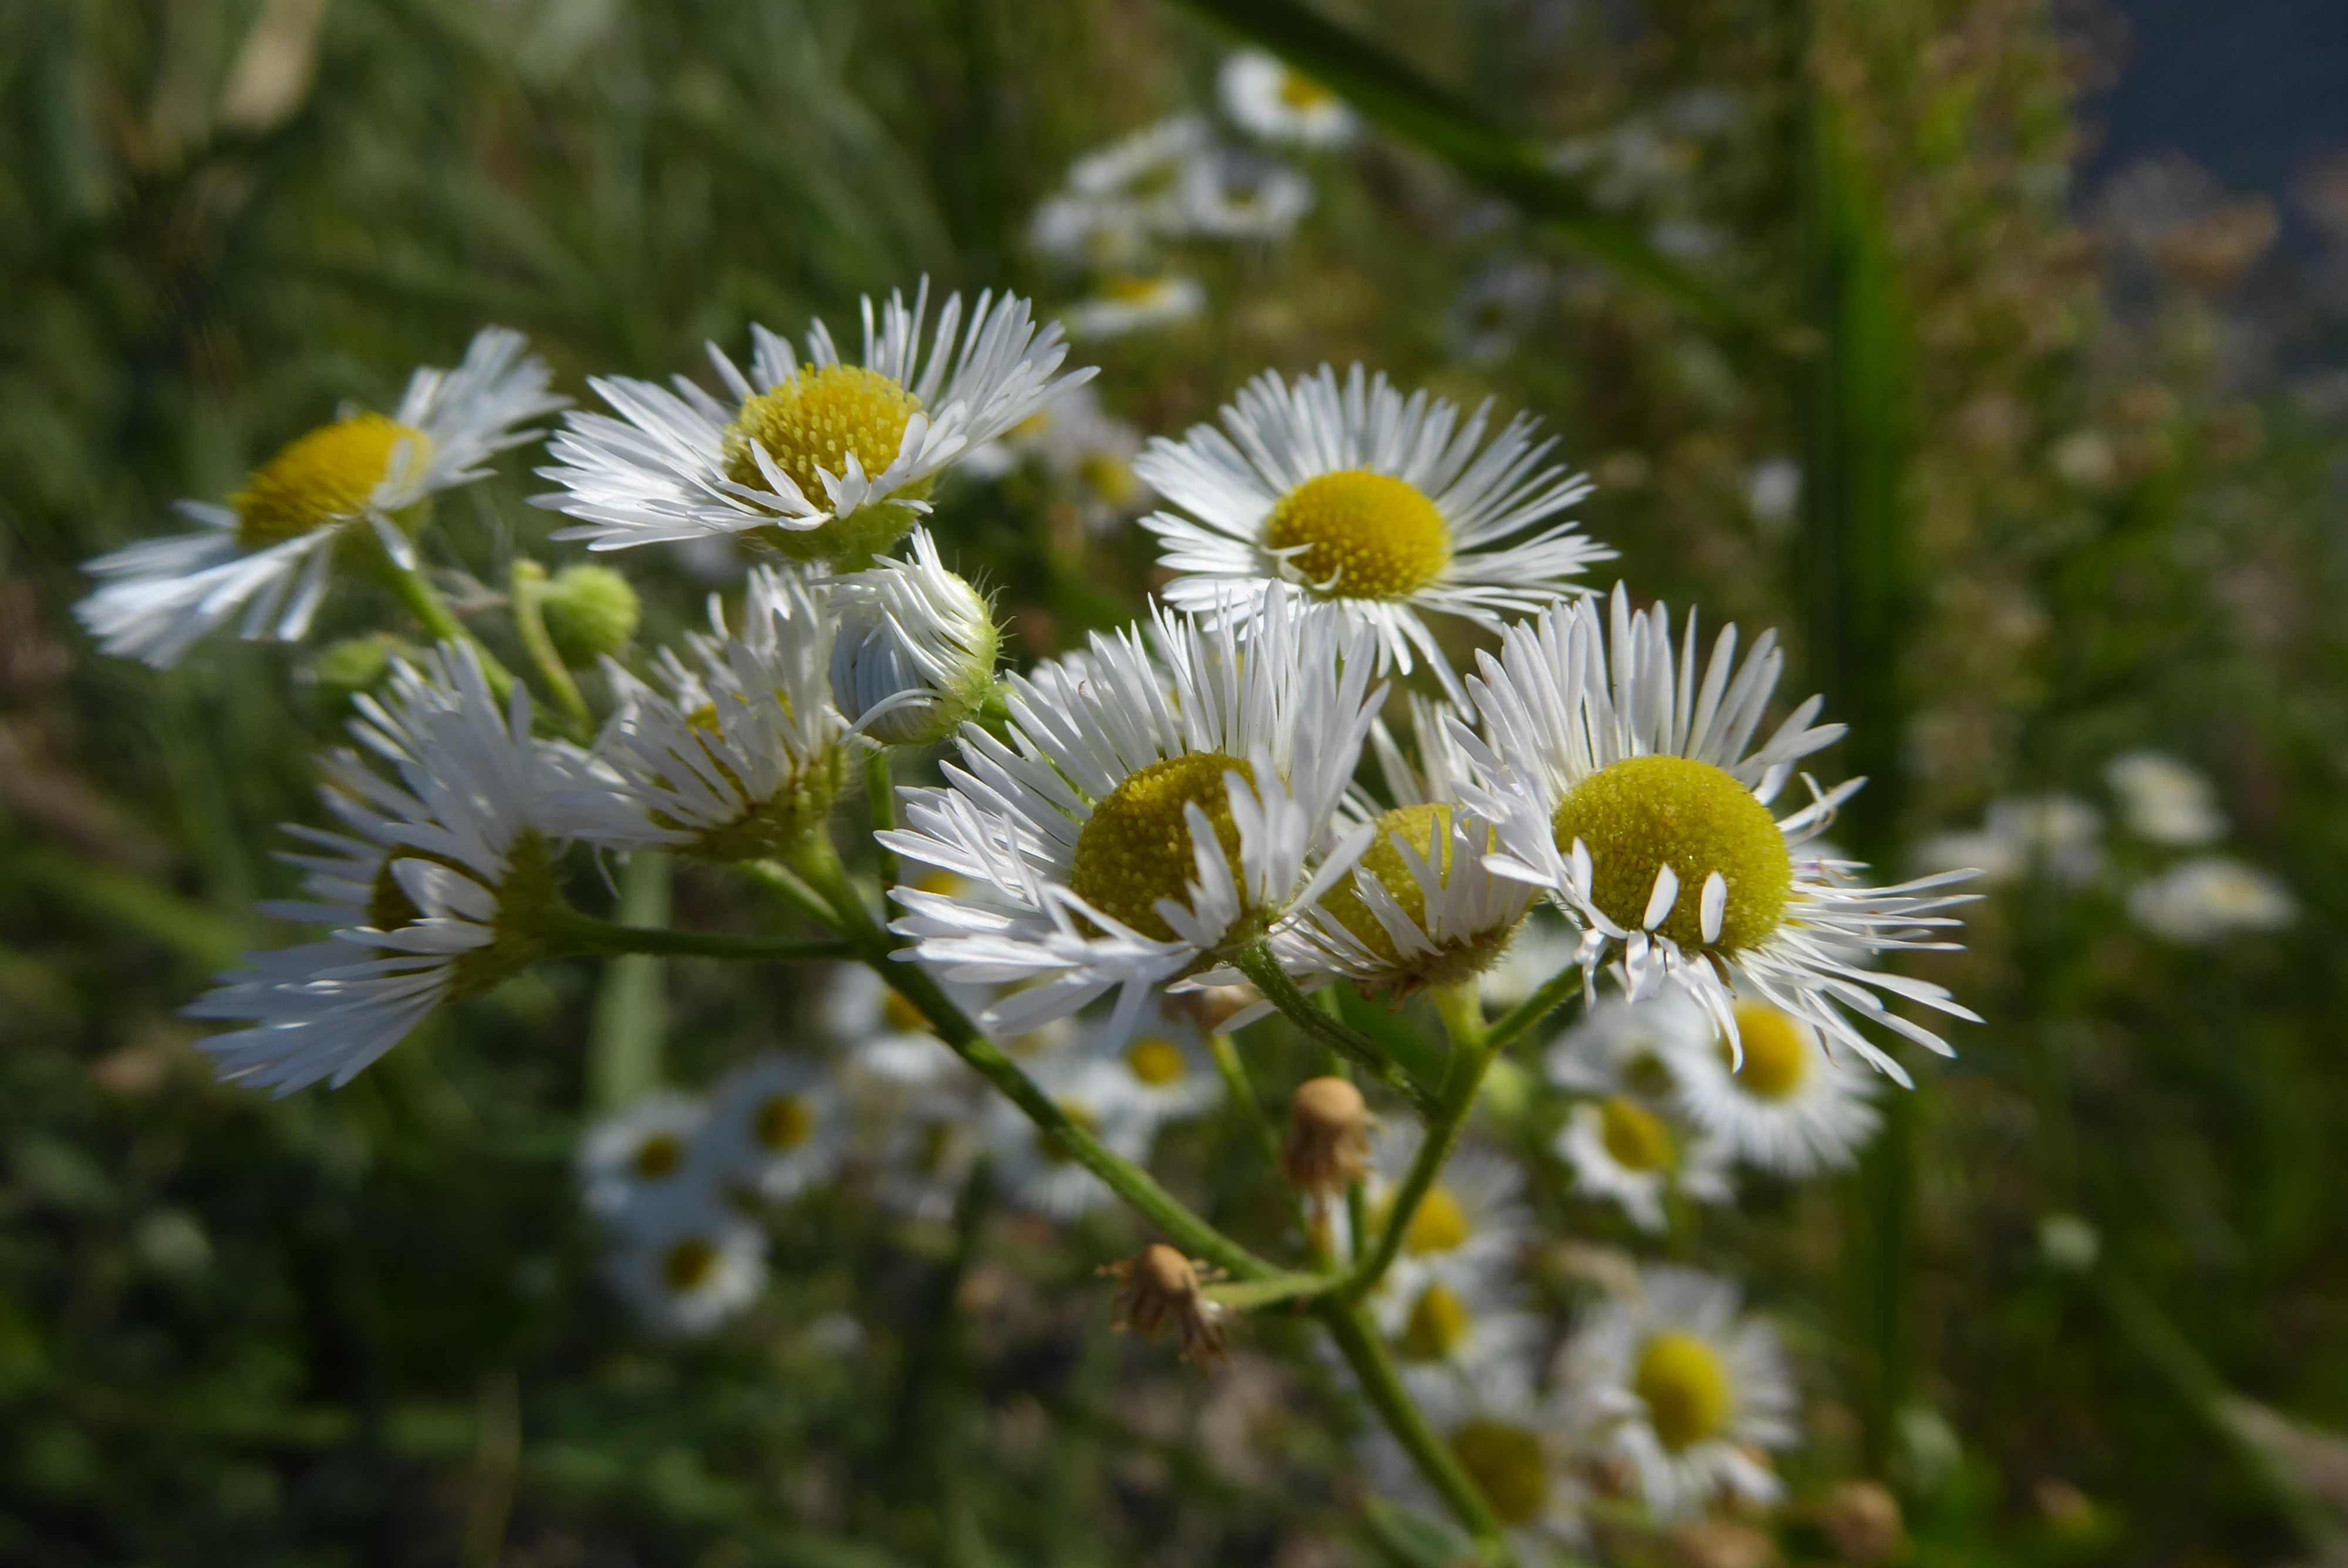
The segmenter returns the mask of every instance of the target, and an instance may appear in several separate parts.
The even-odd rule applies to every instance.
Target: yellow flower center
[[[1464,1342],[1473,1323],[1472,1313],[1457,1294],[1439,1282],[1428,1285],[1413,1306],[1396,1348],[1406,1358],[1417,1361],[1437,1361],[1451,1356]]]
[[[662,1132],[646,1136],[637,1146],[630,1162],[631,1169],[639,1180],[655,1181],[674,1173],[683,1163],[685,1152],[685,1142],[675,1132]]]
[[[1390,600],[1406,599],[1441,575],[1453,554],[1447,524],[1436,504],[1416,487],[1399,478],[1361,470],[1344,470],[1320,475],[1293,488],[1275,504],[1265,523],[1263,545],[1267,550],[1299,550],[1289,559],[1309,586],[1332,597]]]
[[[882,1009],[886,1024],[891,1031],[901,1033],[929,1033],[932,1027],[918,1008],[898,992],[891,990],[887,993]]]
[[[792,1152],[806,1143],[815,1131],[816,1118],[813,1107],[803,1096],[778,1093],[765,1100],[757,1108],[754,1129],[758,1143],[767,1150],[779,1153]]]
[[[841,477],[852,453],[868,477],[878,476],[896,459],[910,419],[920,408],[920,399],[890,376],[862,367],[838,364],[818,369],[805,369],[772,389],[748,398],[724,436],[723,456],[728,478],[753,488],[772,491],[751,446],[754,440],[813,505],[826,507],[829,496],[819,474]]]
[[[430,457],[430,441],[421,431],[366,411],[309,432],[285,446],[249,478],[246,487],[230,498],[239,518],[238,543],[246,549],[264,548],[359,514],[388,474],[393,455],[403,441],[411,444],[407,461],[411,473]]]
[[[1337,95],[1316,81],[1292,70],[1285,70],[1277,93],[1281,100],[1289,108],[1301,112],[1309,112],[1323,108],[1337,102]]]
[[[1792,888],[1792,860],[1781,830],[1752,792],[1717,766],[1676,756],[1653,755],[1618,761],[1584,780],[1568,794],[1552,818],[1556,844],[1567,851],[1578,837],[1588,850],[1593,867],[1592,903],[1626,930],[1642,928],[1660,868],[1669,864],[1679,881],[1676,900],[1656,930],[1687,949],[1734,953],[1763,940],[1777,927]],[[1716,871],[1725,882],[1726,897],[1717,941],[1704,941],[1701,916],[1704,884]]]
[[[1253,783],[1251,764],[1219,753],[1192,753],[1149,764],[1126,778],[1097,805],[1079,833],[1070,885],[1073,891],[1098,910],[1143,935],[1160,940],[1173,940],[1175,931],[1154,909],[1159,899],[1187,905],[1187,886],[1197,876],[1196,856],[1185,810],[1194,803],[1204,812],[1236,876],[1240,835],[1231,815],[1224,775],[1233,771]]]
[[[1463,1424],[1448,1440],[1454,1454],[1502,1523],[1512,1526],[1525,1524],[1540,1518],[1550,1498],[1548,1469],[1538,1435],[1519,1427],[1495,1420],[1478,1419]]]
[[[707,1240],[698,1237],[687,1237],[672,1244],[663,1255],[663,1275],[669,1290],[677,1295],[687,1294],[706,1283],[715,1271],[718,1256],[717,1248]]]
[[[1735,1071],[1735,1080],[1739,1088],[1756,1098],[1775,1102],[1787,1100],[1799,1091],[1811,1072],[1811,1045],[1799,1023],[1778,1009],[1762,1003],[1738,1003],[1735,1014],[1743,1052],[1742,1065]],[[1725,1037],[1720,1043],[1725,1056],[1730,1048]]]
[[[1109,300],[1127,304],[1153,304],[1167,293],[1169,288],[1164,280],[1156,277],[1128,274],[1114,274],[1103,280],[1099,286],[1101,293]]]
[[[1601,1138],[1608,1153],[1622,1167],[1643,1173],[1656,1173],[1670,1170],[1675,1152],[1669,1129],[1663,1119],[1624,1096],[1608,1097],[1601,1106]]]
[[[1187,1074],[1188,1061],[1180,1048],[1173,1040],[1161,1037],[1148,1037],[1136,1041],[1126,1050],[1125,1059],[1129,1069],[1138,1081],[1153,1087],[1165,1087],[1179,1082]]]
[[[1404,1248],[1414,1256],[1453,1251],[1467,1243],[1475,1228],[1465,1208],[1447,1187],[1437,1184],[1426,1192],[1405,1233]]]
[[[1675,1331],[1658,1334],[1648,1340],[1642,1350],[1633,1378],[1633,1389],[1648,1409],[1650,1422],[1662,1446],[1674,1454],[1725,1432],[1733,1411],[1734,1391],[1719,1356],[1705,1340],[1691,1333]]]

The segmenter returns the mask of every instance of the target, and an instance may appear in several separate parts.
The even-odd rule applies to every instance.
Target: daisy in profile
[[[1591,1200],[1614,1203],[1640,1229],[1657,1234],[1670,1228],[1665,1201],[1673,1193],[1701,1203],[1724,1203],[1733,1197],[1723,1149],[1712,1141],[1679,1127],[1632,1093],[1618,1091],[1576,1104],[1555,1141],[1555,1151],[1573,1173],[1576,1189]]]
[[[1744,991],[1803,1021],[1905,1084],[1906,1071],[1863,1036],[1850,1012],[1946,1055],[1941,1037],[1886,1006],[1884,994],[1979,1022],[1941,986],[1860,967],[1866,954],[1946,948],[1932,933],[1958,923],[1944,911],[1969,899],[1947,889],[1971,874],[1952,871],[1880,889],[1855,883],[1862,866],[1801,850],[1862,781],[1845,783],[1778,820],[1770,809],[1799,760],[1838,738],[1842,725],[1812,726],[1820,700],[1807,700],[1764,739],[1755,740],[1784,661],[1768,633],[1739,661],[1735,627],[1725,629],[1701,670],[1693,617],[1675,655],[1666,607],[1634,613],[1619,586],[1609,603],[1560,604],[1504,632],[1500,655],[1481,654],[1468,691],[1485,725],[1481,738],[1459,727],[1459,741],[1479,779],[1467,801],[1497,821],[1502,851],[1488,860],[1493,870],[1546,889],[1581,927],[1586,989],[1611,956],[1627,997],[1643,1001],[1677,979],[1736,1048],[1735,1005]]]
[[[1190,1119],[1210,1109],[1223,1097],[1224,1085],[1195,1024],[1160,998],[1144,1011],[1128,1036],[1097,1027],[1081,1049],[1110,1066],[1105,1081],[1117,1107],[1155,1124]]]
[[[580,1145],[576,1166],[583,1203],[589,1211],[609,1221],[622,1223],[653,1212],[711,1203],[708,1163],[699,1156],[698,1143],[708,1122],[709,1104],[700,1097],[663,1091],[644,1095],[623,1111],[592,1126]]]
[[[596,551],[710,536],[748,536],[795,559],[860,565],[901,539],[922,512],[938,476],[969,449],[1014,427],[1091,370],[1055,377],[1066,354],[1057,324],[1036,329],[1026,300],[981,293],[965,323],[961,295],[948,296],[925,349],[928,285],[925,278],[910,310],[896,292],[880,309],[864,300],[861,364],[845,364],[824,323],[812,323],[802,364],[786,339],[756,325],[747,374],[712,343],[709,352],[726,395],[723,401],[679,376],[673,390],[622,376],[590,381],[616,416],[574,412],[548,446],[556,465],[538,471],[562,488],[535,500],[578,521],[554,537],[584,539]]]
[[[603,1266],[607,1281],[655,1333],[695,1337],[713,1331],[753,1303],[764,1286],[767,1236],[757,1225],[714,1201],[697,1207],[663,1210],[616,1231]]]
[[[1747,999],[1735,1007],[1741,1052],[1734,1061],[1726,1040],[1706,1028],[1702,1040],[1684,1040],[1670,1057],[1675,1112],[1725,1153],[1754,1166],[1795,1178],[1848,1167],[1881,1122],[1871,1103],[1875,1081],[1864,1071],[1838,1061],[1827,1051],[1813,1027],[1766,1003]]]
[[[108,652],[169,669],[199,639],[233,619],[245,639],[300,639],[325,598],[335,565],[348,569],[376,548],[406,570],[417,565],[409,535],[418,521],[415,508],[432,496],[486,477],[489,457],[539,436],[528,424],[567,402],[548,393],[551,374],[517,333],[494,326],[478,333],[456,369],[418,368],[393,415],[353,408],[282,447],[224,506],[183,499],[175,508],[201,531],[142,542],[93,561],[85,569],[103,585],[77,607],[77,615]]]
[[[988,1146],[1007,1198],[1016,1205],[1060,1221],[1072,1220],[1115,1198],[1112,1191],[1079,1162],[1064,1142],[1043,1131],[1006,1097],[991,1097],[987,1112]],[[1146,1158],[1154,1131],[1152,1122],[1120,1094],[1112,1062],[1068,1050],[1030,1065],[1030,1076],[1069,1120],[1122,1158],[1138,1163]]]
[[[540,831],[544,803],[575,773],[576,752],[531,739],[530,698],[518,683],[506,705],[496,701],[472,649],[443,647],[396,670],[385,697],[360,696],[351,733],[388,772],[345,750],[327,760],[321,798],[345,831],[288,825],[311,851],[284,857],[304,871],[308,901],[263,904],[263,914],[333,928],[328,940],[246,956],[250,968],[221,976],[221,985],[183,1009],[189,1017],[246,1021],[246,1026],[201,1041],[224,1077],[287,1093],[324,1079],[338,1087],[387,1051],[441,1002],[480,994],[545,956],[536,917],[557,899],[549,843]]]
[[[848,1112],[821,1063],[805,1057],[767,1054],[731,1072],[713,1091],[703,1143],[709,1161],[728,1184],[770,1200],[786,1200],[833,1175],[846,1149]]]
[[[1243,644],[1235,628],[1157,611],[1148,630],[1093,636],[1086,654],[1007,679],[1008,739],[966,725],[945,787],[902,791],[904,828],[878,835],[896,854],[965,879],[959,895],[898,888],[904,914],[891,928],[916,940],[913,951],[950,981],[1018,986],[983,1009],[979,1021],[998,1039],[1024,1035],[1117,989],[1109,1033],[1128,1038],[1155,989],[1257,940],[1300,902],[1308,902],[1351,864],[1343,845],[1307,872],[1342,800],[1383,688],[1371,689],[1372,658],[1331,616],[1310,614],[1277,589]]]
[[[1070,335],[1080,340],[1095,340],[1169,326],[1199,316],[1207,306],[1206,288],[1197,279],[1178,273],[1114,273],[1100,281],[1094,294],[1075,303],[1065,313]]]
[[[595,745],[593,770],[546,806],[546,819],[568,835],[614,851],[659,846],[716,861],[757,858],[794,850],[826,822],[842,781],[844,723],[830,702],[829,670],[833,617],[820,609],[808,586],[793,572],[762,568],[751,573],[739,634],[730,630],[719,599],[710,600],[711,632],[688,638],[689,660],[661,651],[662,692],[638,681],[613,662],[605,668],[621,704]]]
[[[1638,1296],[1601,1305],[1559,1354],[1558,1384],[1571,1400],[1578,1426],[1602,1450],[1629,1462],[1653,1516],[1668,1520],[1699,1513],[1718,1495],[1766,1504],[1783,1491],[1776,1474],[1758,1456],[1795,1441],[1796,1392],[1772,1327],[1740,1312],[1738,1290],[1726,1281],[1685,1269],[1656,1266],[1643,1269]]]
[[[1182,513],[1154,512],[1142,524],[1162,538],[1163,565],[1179,575],[1163,591],[1168,602],[1182,610],[1229,612],[1253,605],[1268,582],[1283,581],[1375,629],[1385,654],[1406,673],[1422,656],[1448,687],[1456,681],[1423,616],[1443,613],[1497,630],[1507,616],[1529,614],[1579,589],[1575,582],[1589,563],[1614,554],[1554,518],[1591,492],[1587,481],[1545,461],[1555,439],[1536,440],[1533,419],[1520,414],[1487,446],[1489,402],[1465,417],[1452,402],[1400,391],[1355,364],[1342,382],[1329,365],[1291,384],[1269,371],[1244,388],[1221,415],[1223,429],[1197,425],[1179,442],[1157,437],[1135,466],[1138,473]]]
[[[1530,1378],[1503,1364],[1468,1378],[1416,1380],[1412,1388],[1430,1425],[1475,1485],[1522,1558],[1547,1562],[1554,1546],[1582,1542],[1581,1510],[1585,1492],[1572,1474],[1572,1431],[1569,1409],[1559,1400],[1536,1394]],[[1437,1512],[1444,1507],[1399,1444],[1382,1428],[1375,1426],[1363,1440],[1362,1456],[1371,1481],[1379,1491]]]
[[[1324,149],[1339,147],[1352,141],[1360,128],[1354,113],[1337,95],[1317,82],[1288,67],[1277,56],[1261,50],[1243,50],[1227,57],[1220,71],[1220,87],[1224,109],[1238,127],[1265,141]]]

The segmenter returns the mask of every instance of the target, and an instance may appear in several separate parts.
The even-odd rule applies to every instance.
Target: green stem
[[[1260,1280],[1221,1283],[1206,1286],[1204,1292],[1208,1298],[1226,1307],[1246,1309],[1292,1300],[1304,1300],[1328,1295],[1342,1283],[1338,1277],[1324,1274],[1288,1273]]]
[[[1547,1015],[1580,992],[1583,978],[1581,969],[1577,965],[1560,971],[1491,1026],[1486,1037],[1488,1049],[1496,1054],[1504,1050]]]
[[[1235,1041],[1229,1035],[1218,1032],[1207,1036],[1210,1053],[1233,1102],[1239,1106],[1255,1134],[1268,1163],[1276,1170],[1280,1165],[1283,1150],[1280,1131],[1264,1111],[1238,1051]]]
[[[583,739],[592,733],[591,714],[574,680],[555,648],[543,622],[542,601],[546,570],[537,560],[516,559],[510,572],[510,608],[516,632],[576,739]]]
[[[879,835],[895,828],[895,804],[889,752],[878,746],[868,753],[864,764],[865,783],[880,877],[885,889],[900,881],[900,869],[896,856],[877,839]]]
[[[1334,1050],[1406,1099],[1424,1114],[1433,1114],[1439,1102],[1408,1077],[1372,1040],[1338,1021],[1303,993],[1282,969],[1266,944],[1257,943],[1241,949],[1231,961],[1262,994],[1313,1040]]]
[[[850,948],[880,978],[922,1012],[947,1045],[1009,1099],[1043,1132],[1183,1250],[1246,1280],[1267,1279],[1287,1272],[1253,1254],[1189,1210],[1144,1170],[1113,1153],[1074,1120],[972,1023],[925,969],[895,958],[901,945],[878,923],[840,863],[828,837],[819,836],[797,860],[798,876],[827,902]]]
[[[1344,1299],[1354,1302],[1375,1286],[1395,1259],[1416,1211],[1455,1149],[1493,1054],[1483,1021],[1477,983],[1473,979],[1436,991],[1435,999],[1453,1045],[1437,1109],[1427,1117],[1422,1144],[1399,1190],[1375,1247],[1354,1267],[1344,1291]]]
[[[784,903],[828,929],[836,928],[836,918],[829,906],[792,870],[774,861],[740,862],[738,868]]]
[[[468,644],[475,650],[492,691],[501,702],[510,697],[515,681],[499,661],[461,623],[444,597],[418,569],[405,569],[386,553],[378,551],[378,567],[381,579],[397,600],[438,641]]]
[[[563,908],[549,916],[543,929],[557,954],[605,957],[634,954],[773,961],[853,957],[850,944],[834,940],[802,941],[690,932],[663,927],[619,925]]]
[[[1488,1556],[1509,1564],[1515,1562],[1500,1524],[1487,1501],[1447,1443],[1435,1431],[1409,1394],[1386,1351],[1359,1307],[1330,1297],[1316,1307],[1316,1312],[1355,1375],[1374,1409],[1461,1523],[1478,1537]]]
[[[666,965],[661,957],[631,953],[604,963],[590,1020],[586,1082],[590,1105],[599,1115],[615,1114],[661,1082]],[[651,927],[665,926],[670,913],[671,861],[664,853],[641,851],[627,857],[620,870],[617,917],[630,925]]]

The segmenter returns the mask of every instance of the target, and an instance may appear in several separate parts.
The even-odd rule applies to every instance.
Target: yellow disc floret
[[[1143,935],[1163,941],[1174,939],[1174,930],[1154,909],[1161,898],[1187,905],[1187,887],[1198,876],[1196,856],[1185,809],[1194,804],[1203,811],[1237,879],[1239,834],[1230,808],[1225,774],[1235,772],[1253,783],[1251,765],[1221,753],[1192,753],[1152,764],[1130,774],[1097,804],[1079,833],[1070,882],[1072,890],[1099,911]]]
[[[673,1244],[665,1250],[663,1259],[663,1275],[667,1286],[673,1293],[684,1295],[704,1285],[715,1271],[718,1256],[717,1250],[710,1242],[699,1237],[686,1237]]]
[[[1480,1419],[1468,1422],[1452,1433],[1449,1441],[1453,1453],[1502,1523],[1514,1526],[1531,1522],[1540,1516],[1550,1501],[1548,1468],[1538,1434],[1505,1422]]]
[[[1736,1086],[1755,1098],[1775,1102],[1786,1100],[1797,1093],[1810,1074],[1813,1046],[1802,1026],[1781,1009],[1762,1003],[1748,1002],[1737,1004],[1735,1013],[1743,1054],[1742,1064],[1734,1071]],[[1725,1056],[1730,1047],[1725,1037],[1721,1043]]]
[[[1396,1348],[1406,1358],[1418,1361],[1437,1361],[1449,1357],[1465,1342],[1474,1319],[1466,1301],[1444,1284],[1438,1282],[1428,1285],[1414,1304]]]
[[[1673,1331],[1653,1335],[1643,1347],[1633,1378],[1633,1389],[1647,1407],[1651,1426],[1665,1450],[1676,1453],[1725,1432],[1734,1407],[1734,1389],[1717,1351],[1702,1337],[1687,1332]]]
[[[921,1009],[897,991],[891,990],[887,993],[882,1009],[884,1020],[891,1030],[899,1033],[932,1033],[932,1025]]]
[[[1362,470],[1343,470],[1317,476],[1291,490],[1274,505],[1264,525],[1263,546],[1267,550],[1298,550],[1288,559],[1310,587],[1331,597],[1389,600],[1406,599],[1437,578],[1450,562],[1452,550],[1447,522],[1431,499],[1406,480]]]
[[[1337,95],[1313,79],[1292,70],[1283,70],[1278,91],[1279,97],[1285,106],[1299,112],[1308,112],[1324,108],[1338,102]]]
[[[1624,1096],[1609,1097],[1601,1105],[1601,1138],[1608,1153],[1625,1169],[1645,1173],[1669,1171],[1674,1161],[1674,1146],[1668,1126],[1659,1116]]]
[[[1752,792],[1717,766],[1683,757],[1654,755],[1622,760],[1586,778],[1568,794],[1552,819],[1556,844],[1568,852],[1579,838],[1588,850],[1593,868],[1592,902],[1619,927],[1641,928],[1660,868],[1667,863],[1675,872],[1679,891],[1669,914],[1656,929],[1684,948],[1733,953],[1763,940],[1776,928],[1792,889],[1792,860],[1781,830]],[[1715,871],[1727,886],[1725,905],[1717,941],[1704,941],[1701,917],[1704,885]]]
[[[238,518],[238,544],[248,549],[263,549],[361,513],[388,474],[394,452],[406,441],[411,472],[429,458],[431,443],[422,432],[376,413],[363,412],[310,432],[288,444],[251,477],[244,487],[230,498]]]
[[[1180,1047],[1172,1040],[1162,1037],[1147,1037],[1135,1041],[1125,1052],[1126,1064],[1138,1081],[1152,1087],[1167,1087],[1179,1082],[1187,1074],[1189,1062]]]
[[[725,435],[722,455],[727,477],[752,489],[774,492],[752,447],[754,441],[812,505],[828,508],[830,498],[820,474],[842,477],[852,454],[868,478],[876,477],[897,459],[910,419],[922,408],[918,396],[885,374],[859,366],[838,364],[801,372],[770,390],[747,398]],[[794,557],[847,561],[883,549],[911,527],[914,513],[901,505],[873,507],[874,517],[835,520],[813,530],[771,530],[767,540]],[[890,501],[923,500],[934,483],[924,479],[894,489]]]
[[[760,1102],[755,1117],[754,1134],[762,1148],[777,1153],[786,1153],[803,1146],[817,1129],[814,1107],[802,1096],[778,1093]]]

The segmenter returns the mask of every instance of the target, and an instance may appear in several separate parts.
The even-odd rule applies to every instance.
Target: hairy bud
[[[549,637],[564,663],[575,667],[590,666],[602,656],[618,656],[634,638],[642,610],[636,592],[618,571],[602,566],[582,564],[568,567],[552,575],[541,590],[541,610]]]
[[[944,739],[978,712],[993,689],[1001,637],[986,601],[967,581],[945,569],[926,529],[912,534],[913,560],[892,560],[838,580],[831,592],[838,620],[829,671],[834,702],[854,727],[886,745],[920,745]]]

